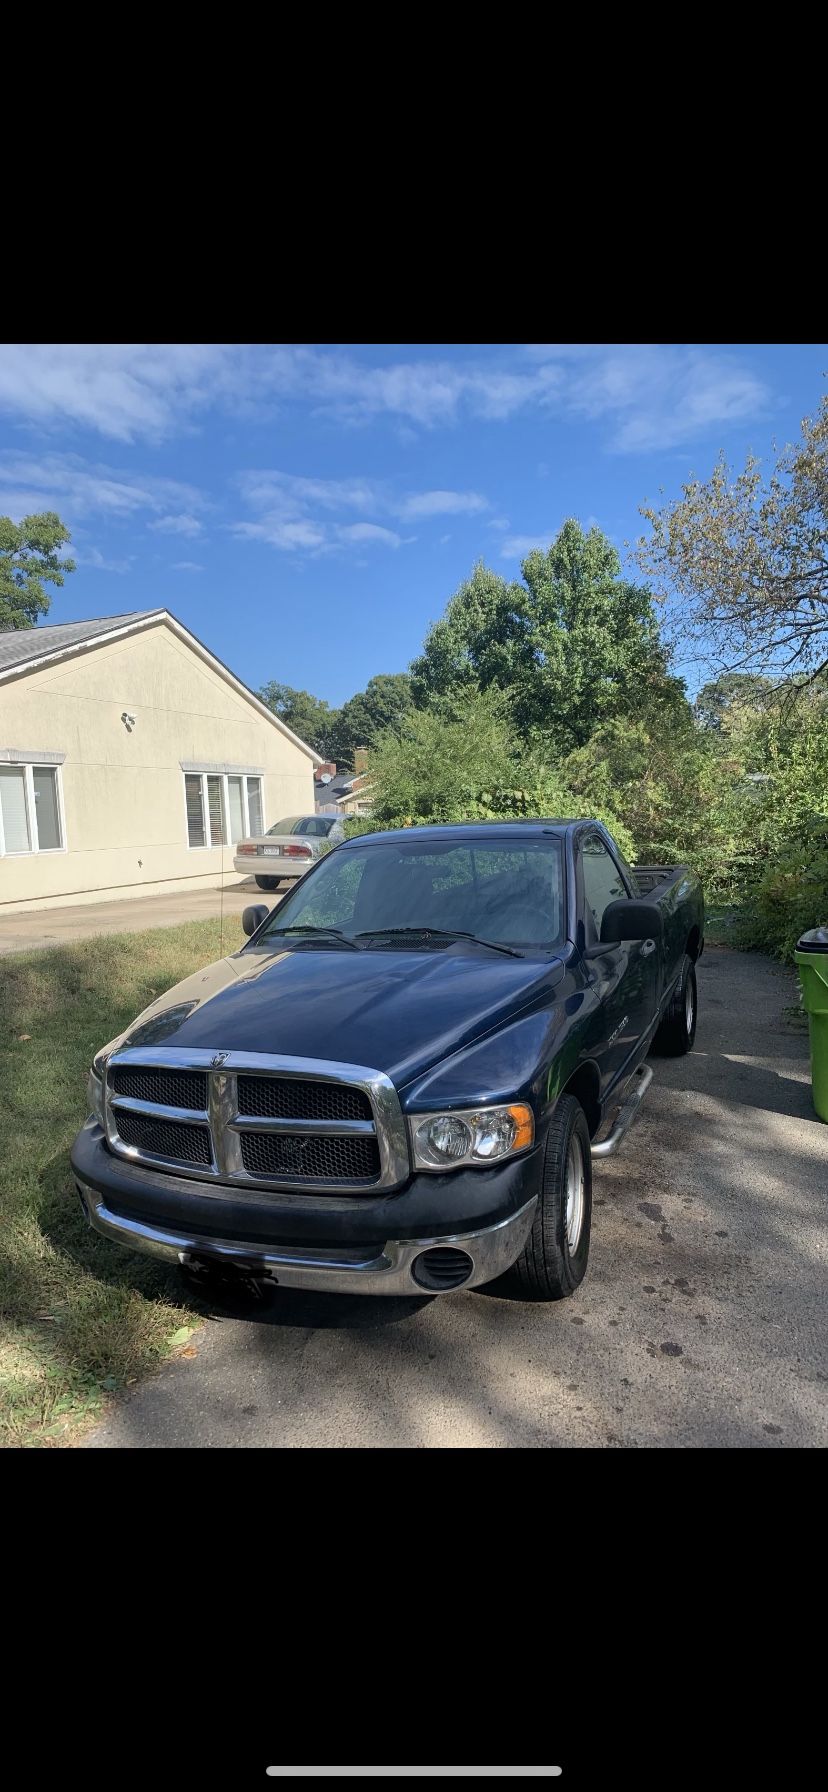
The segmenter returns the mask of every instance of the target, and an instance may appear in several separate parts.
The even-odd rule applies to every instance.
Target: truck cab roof
[[[517,818],[510,820],[475,821],[415,826],[355,836],[346,843],[350,846],[364,846],[381,841],[391,842],[412,840],[427,843],[431,840],[444,842],[453,839],[460,841],[487,835],[498,838],[527,836],[534,837],[551,834],[561,835],[570,829],[591,824],[584,818],[571,819],[549,818]]]

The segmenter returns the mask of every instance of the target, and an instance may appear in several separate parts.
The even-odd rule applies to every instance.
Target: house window
[[[260,835],[264,830],[262,779],[257,776],[194,771],[184,775],[188,844],[190,848],[212,847],[234,843],[249,835]]]
[[[185,788],[189,847],[202,847],[207,844],[205,822],[205,811],[203,797],[203,778],[199,775],[185,775]]]
[[[64,850],[64,840],[58,766],[30,763],[0,764],[0,856]]]
[[[247,787],[248,809],[248,832],[255,836],[261,836],[264,830],[261,796],[261,780],[248,777],[245,781]]]

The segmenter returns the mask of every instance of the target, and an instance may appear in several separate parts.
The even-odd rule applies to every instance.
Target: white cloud
[[[145,511],[158,515],[185,510],[190,514],[204,502],[196,489],[184,483],[148,475],[133,475],[68,454],[54,454],[41,456],[0,453],[0,509],[16,518],[33,511],[56,509],[68,527],[92,515],[112,520],[123,520]]]
[[[397,493],[388,482],[365,477],[340,480],[309,477],[271,469],[244,471],[235,482],[254,518],[229,525],[238,537],[263,541],[280,550],[290,552],[328,553],[349,546],[371,543],[396,548],[414,539],[376,520],[380,517],[407,520],[477,513],[486,509],[489,502],[480,493],[443,490]],[[337,520],[355,511],[360,521]]]
[[[205,570],[204,564],[184,560],[172,564],[172,570],[191,573],[199,573]]]
[[[131,570],[132,558],[118,559],[106,558],[96,546],[81,550],[77,550],[70,546],[65,557],[74,558],[78,565],[117,574],[126,574]]]
[[[188,537],[198,536],[202,531],[203,524],[190,514],[185,512],[164,517],[148,525],[151,530],[182,535]]]
[[[45,427],[74,424],[122,441],[166,436],[173,427],[232,387],[232,365],[237,351],[213,345],[8,344],[0,346],[0,408]]]
[[[554,538],[555,531],[550,531],[545,534],[539,535],[514,535],[505,538],[501,546],[501,558],[522,560],[532,551],[536,549],[547,550]]]
[[[307,349],[294,351],[290,380],[301,383],[311,401],[347,421],[358,422],[384,415],[402,418],[425,429],[455,423],[463,412],[494,420],[508,417],[529,404],[549,402],[560,382],[560,371],[552,365],[525,370],[522,366],[506,366],[506,357],[514,351],[484,350],[482,360],[400,362],[378,367],[340,353]],[[278,377],[284,378],[288,368],[281,362]]]
[[[459,492],[448,490],[434,490],[411,494],[402,501],[396,514],[408,519],[457,514],[473,514],[486,510],[488,506],[487,500],[477,492]]]
[[[357,425],[386,417],[398,432],[452,426],[464,416],[497,422],[527,411],[580,416],[609,427],[607,446],[622,453],[671,449],[700,435],[765,413],[770,395],[764,383],[732,351],[694,347],[562,344],[480,348],[473,356],[377,361],[378,350],[361,352],[303,346],[189,345],[28,345],[0,345],[0,410],[43,429],[76,426],[122,441],[157,440],[192,428],[211,406],[250,416],[296,405]]]
[[[710,433],[764,414],[771,396],[765,384],[730,352],[686,346],[624,346],[582,352],[567,384],[567,406],[573,413],[610,425],[609,449],[622,453],[666,451]]]
[[[259,523],[239,522],[231,526],[232,532],[239,537],[254,540],[260,540],[274,547],[289,551],[304,549],[311,551],[324,551],[329,545],[325,529],[309,520],[284,520],[274,515],[266,517]]]
[[[360,523],[341,527],[337,531],[340,540],[355,543],[377,542],[396,548],[401,545],[401,537],[395,532],[380,526],[368,523]]]

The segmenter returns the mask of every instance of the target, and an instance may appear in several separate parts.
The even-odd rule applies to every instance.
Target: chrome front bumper
[[[529,1236],[538,1196],[506,1219],[481,1231],[425,1238],[388,1240],[380,1253],[369,1258],[350,1248],[339,1253],[306,1248],[280,1251],[258,1245],[178,1234],[110,1211],[101,1193],[75,1178],[89,1222],[98,1232],[129,1248],[184,1265],[195,1260],[239,1267],[284,1286],[339,1293],[414,1295],[437,1292],[419,1285],[412,1274],[415,1261],[429,1249],[451,1247],[466,1253],[474,1266],[461,1287],[474,1287],[494,1280],[515,1262]]]

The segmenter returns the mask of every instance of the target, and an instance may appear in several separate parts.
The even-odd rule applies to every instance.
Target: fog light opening
[[[436,1292],[446,1291],[462,1286],[472,1274],[474,1267],[472,1258],[464,1250],[446,1246],[427,1249],[416,1258],[412,1266],[412,1277],[419,1287]]]

